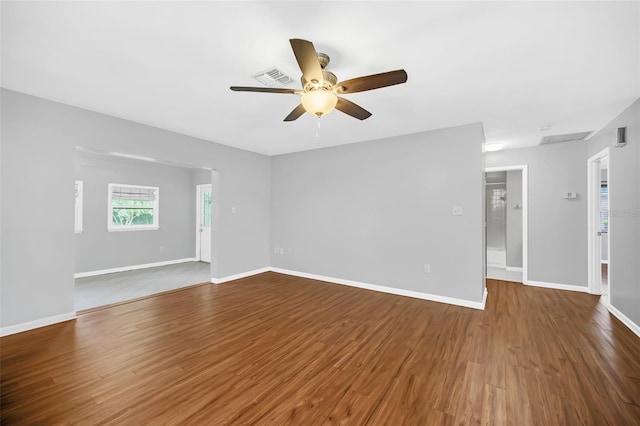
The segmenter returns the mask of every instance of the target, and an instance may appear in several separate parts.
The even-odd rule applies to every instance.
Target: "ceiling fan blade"
[[[360,120],[366,119],[372,115],[371,113],[358,105],[354,103],[343,98],[339,98],[335,108],[344,113]]]
[[[293,121],[303,115],[306,111],[301,103],[283,120],[286,121]]]
[[[405,70],[402,69],[383,73],[360,77],[340,82],[335,86],[339,87],[337,93],[346,93],[344,94],[366,91],[403,83],[407,82],[407,74]]]
[[[313,45],[310,41],[299,39],[290,39],[290,43],[305,80],[314,84],[323,82],[323,76],[322,69],[318,60],[316,51]]]
[[[229,87],[233,91],[257,92],[273,93],[288,94],[297,94],[302,91],[292,89],[284,88],[255,87],[233,86]]]

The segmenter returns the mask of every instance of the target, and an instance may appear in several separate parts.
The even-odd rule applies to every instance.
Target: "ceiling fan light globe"
[[[334,94],[325,90],[320,89],[306,92],[301,97],[301,102],[305,110],[310,113],[319,117],[332,111],[335,107],[338,101],[338,97]]]

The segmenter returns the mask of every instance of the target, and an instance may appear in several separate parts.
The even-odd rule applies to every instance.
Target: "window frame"
[[[76,180],[74,189],[75,195],[75,202],[74,225],[74,233],[83,233],[83,181]]]
[[[107,228],[108,232],[122,232],[135,231],[156,230],[160,229],[159,222],[159,187],[127,184],[109,183],[108,186],[107,213]],[[138,189],[144,189],[146,190],[151,189],[155,191],[155,196],[153,208],[153,224],[143,225],[130,225],[126,226],[113,224],[113,207],[112,202],[113,188],[116,187],[120,187]]]

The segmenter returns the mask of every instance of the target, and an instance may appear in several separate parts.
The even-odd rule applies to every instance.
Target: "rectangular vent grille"
[[[293,79],[281,71],[274,67],[273,67],[252,76],[257,80],[265,85],[269,87],[282,87],[289,83],[293,82]]]
[[[592,133],[592,131],[588,131],[584,132],[581,132],[569,134],[555,135],[544,136],[540,141],[539,145],[543,145],[559,143],[575,141],[582,141],[587,139]]]

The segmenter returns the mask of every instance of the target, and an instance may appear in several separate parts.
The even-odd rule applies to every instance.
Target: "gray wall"
[[[72,125],[61,108],[51,108],[51,104],[1,89],[1,160],[0,197],[2,201],[2,221],[1,225],[2,255],[0,263],[2,281],[0,305],[0,327],[73,312],[74,236],[74,144],[65,142],[63,137],[54,130],[59,127]]]
[[[192,183],[194,170],[187,168],[103,155],[90,154],[79,151],[76,157],[76,180],[83,180],[83,232],[76,235],[76,272],[84,272],[194,257],[195,249],[195,210],[196,194],[195,187]],[[159,187],[159,230],[122,232],[107,232],[107,199],[109,183],[116,183]]]
[[[272,247],[284,249],[284,254],[272,254],[272,266],[303,272],[480,302],[484,290],[483,257],[484,243],[482,186],[484,165],[481,149],[484,138],[481,123],[386,139],[272,157]],[[463,206],[464,216],[452,216],[452,206]],[[431,273],[424,273],[424,263],[431,264]]]
[[[73,312],[73,292],[75,265],[75,237],[73,223],[75,146],[81,146],[104,152],[120,152],[170,161],[174,163],[217,170],[218,200],[217,206],[219,228],[214,235],[213,252],[218,258],[211,265],[212,277],[222,277],[269,266],[270,161],[269,157],[240,150],[101,114],[2,89],[1,93],[2,145],[1,166],[2,240],[1,278],[2,282],[0,327],[7,326]],[[19,205],[20,209],[5,209],[9,205]],[[231,206],[237,206],[237,214],[231,213]],[[34,190],[37,196],[24,196]]]
[[[640,146],[640,99],[635,102],[608,125],[590,139],[588,146],[588,157],[593,155],[610,146],[609,171],[609,181],[610,209],[609,222],[610,228],[609,267],[610,303],[640,327]],[[618,127],[627,127],[627,146],[620,148],[614,148],[615,132]]]
[[[211,171],[207,170],[197,169],[192,169],[192,184],[194,192],[195,197],[195,186],[202,184],[211,184],[212,180]],[[195,206],[194,208],[194,216],[195,214]]]
[[[522,246],[523,241],[522,236],[522,171],[518,170],[506,171],[506,186],[507,192],[506,215],[506,267],[522,267],[522,257],[523,253]]]
[[[587,200],[586,196],[587,180],[586,155],[587,146],[585,142],[570,142],[522,149],[491,152],[485,153],[486,167],[495,167],[528,164],[528,237],[529,247],[528,280],[550,283],[587,287]],[[577,192],[578,198],[570,200],[563,199],[562,194],[570,191]]]

